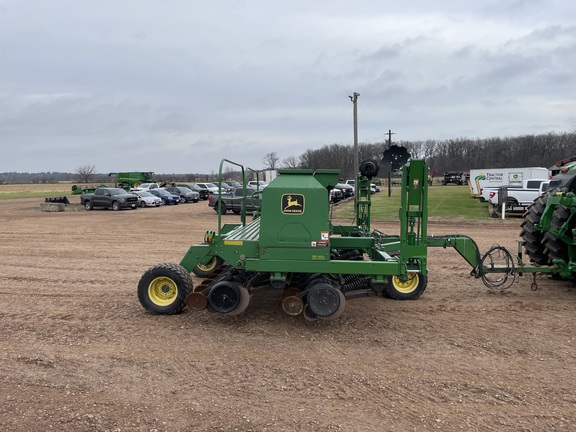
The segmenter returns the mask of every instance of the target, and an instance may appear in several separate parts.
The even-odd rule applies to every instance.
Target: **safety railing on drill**
[[[218,235],[220,235],[222,226],[221,219],[221,205],[222,201],[221,197],[222,193],[222,189],[221,184],[223,180],[223,169],[225,162],[240,168],[242,173],[242,183],[243,193],[241,213],[241,222],[242,226],[246,226],[246,213],[247,185],[246,169],[255,174],[257,182],[256,190],[256,194],[262,193],[259,187],[260,181],[259,175],[260,171],[248,167],[245,169],[243,165],[240,164],[227,159],[222,159],[219,166],[218,183],[218,200],[217,204],[218,224]]]

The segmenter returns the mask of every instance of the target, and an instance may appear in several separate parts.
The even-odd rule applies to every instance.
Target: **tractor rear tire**
[[[563,241],[557,237],[551,232],[546,232],[544,236],[544,245],[551,261],[555,259],[564,260],[567,264],[570,258],[568,251],[568,245]],[[557,230],[561,228],[571,215],[570,209],[563,205],[558,205],[555,209],[550,224],[551,228]],[[565,234],[569,236],[572,231],[570,228]],[[574,229],[574,226],[569,227]]]
[[[427,277],[428,276],[416,273],[409,273],[401,277],[396,275],[390,277],[388,281],[384,286],[383,293],[384,296],[397,300],[414,300],[420,297],[427,287]],[[401,280],[405,278],[407,279],[405,281]]]
[[[532,262],[539,265],[549,265],[551,261],[544,244],[545,233],[536,229],[535,225],[539,223],[545,209],[548,196],[548,194],[543,194],[536,199],[533,204],[530,205],[524,215],[524,220],[521,226],[521,231],[520,235],[523,240],[523,245],[526,251],[526,253]]]
[[[196,276],[204,278],[208,277],[213,274],[218,267],[224,263],[223,259],[219,257],[215,256],[205,265],[199,263],[192,271]]]
[[[171,263],[161,263],[152,267],[145,272],[138,283],[138,298],[142,306],[149,312],[155,314],[171,315],[180,312],[186,305],[186,300],[189,293],[193,291],[193,284],[190,275],[185,268],[177,264]]]

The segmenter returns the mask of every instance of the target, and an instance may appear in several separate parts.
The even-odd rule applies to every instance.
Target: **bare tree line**
[[[84,169],[91,166],[83,166],[72,172],[42,172],[38,173],[16,172],[8,172],[0,173],[0,184],[6,184],[29,183],[37,184],[60,183],[92,183],[93,185],[111,183],[115,180],[106,173],[97,173],[95,169]],[[213,181],[217,178],[217,174],[213,173],[209,174],[195,174],[197,173],[181,174],[170,173],[168,174],[159,174],[155,175],[155,179],[160,182],[185,182],[208,181]],[[234,179],[240,175],[232,171],[226,174],[228,179]]]
[[[392,144],[406,147],[413,158],[425,158],[430,168],[440,173],[446,171],[467,171],[480,168],[549,167],[559,160],[576,155],[576,132],[552,133],[509,137],[477,138],[458,138],[445,140],[401,141]],[[283,160],[281,166],[288,168],[335,168],[340,169],[342,178],[352,178],[357,171],[357,167],[353,167],[353,145],[331,144],[318,149],[309,149],[299,156],[291,156]],[[379,142],[371,144],[363,143],[359,144],[359,160],[373,159],[381,161],[383,152],[389,147],[387,142]],[[266,162],[276,153],[269,153],[263,160],[267,169]]]
[[[507,137],[477,138],[458,138],[443,140],[405,141],[393,142],[393,144],[406,147],[414,158],[425,158],[430,168],[440,173],[447,171],[467,171],[480,168],[526,167],[531,166],[549,167],[559,160],[576,155],[576,131],[561,133],[553,133]],[[352,178],[358,170],[353,165],[354,156],[352,145],[330,144],[317,149],[308,149],[299,156],[293,155],[280,161],[276,152],[267,153],[262,160],[264,169],[289,168],[303,168],[316,169],[323,168],[340,169],[342,178]],[[30,173],[8,172],[0,173],[0,184],[13,183],[53,183],[57,182],[102,183],[111,181],[107,174],[97,173],[95,165],[83,165],[71,173],[53,172]],[[388,147],[387,142],[359,143],[359,160],[374,159],[380,161],[383,153]],[[216,179],[217,174],[212,172],[208,174],[157,174],[158,180],[171,181],[207,181]],[[228,179],[237,179],[240,174],[228,167],[224,175]]]

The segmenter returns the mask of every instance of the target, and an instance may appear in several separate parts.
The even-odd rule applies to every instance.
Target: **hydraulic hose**
[[[490,289],[506,290],[517,280],[517,274],[515,269],[514,258],[510,252],[505,248],[499,245],[494,245],[480,258],[480,266],[478,267],[482,269],[481,277],[484,285]],[[505,271],[494,272],[486,271],[486,269],[495,269],[496,267],[495,261],[499,262],[498,267],[505,270]],[[497,278],[491,278],[487,275],[497,275]]]

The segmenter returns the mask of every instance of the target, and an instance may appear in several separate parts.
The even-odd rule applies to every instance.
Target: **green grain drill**
[[[379,165],[372,161],[362,162],[356,182],[355,219],[351,225],[333,225],[330,218],[329,190],[338,183],[338,170],[279,169],[278,176],[267,187],[250,194],[244,189],[242,213],[238,222],[222,224],[221,213],[218,214],[218,230],[206,232],[203,243],[192,245],[179,263],[159,263],[146,271],[138,283],[138,297],[143,307],[150,312],[160,314],[175,314],[187,306],[194,310],[206,309],[215,313],[236,315],[245,311],[253,294],[262,289],[280,290],[282,308],[288,315],[303,315],[307,320],[334,319],[341,315],[348,300],[369,296],[380,296],[398,300],[416,300],[426,290],[428,278],[427,255],[429,247],[453,247],[472,267],[471,275],[481,279],[490,288],[505,288],[521,273],[571,273],[571,266],[554,261],[546,265],[530,266],[523,263],[520,251],[515,259],[505,248],[495,246],[481,257],[475,241],[467,236],[453,235],[434,237],[427,234],[428,169],[423,159],[412,159],[402,167],[401,204],[399,211],[399,235],[389,235],[370,227],[371,194],[370,183],[377,174]],[[251,220],[246,218],[245,204],[249,199],[257,208]],[[220,165],[220,179],[224,163],[229,163],[241,168],[245,185],[247,178],[243,166],[224,159]],[[194,288],[191,273],[204,279]],[[568,195],[561,203],[572,205],[573,195]],[[563,240],[574,235],[553,231]],[[568,246],[570,257],[574,246]],[[555,226],[554,216],[550,224]],[[550,203],[557,198],[549,198]]]

